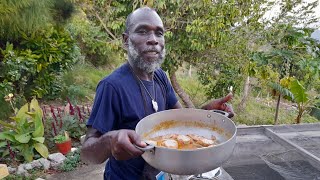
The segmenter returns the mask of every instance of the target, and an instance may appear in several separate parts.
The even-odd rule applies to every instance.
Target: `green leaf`
[[[310,115],[318,119],[319,121],[320,119],[320,108],[314,107],[311,109]]]
[[[34,110],[34,112],[42,117],[42,110],[39,105],[37,100],[35,98],[33,99],[32,100],[30,104],[30,111],[33,112]]]
[[[29,142],[31,138],[30,133],[26,133],[24,134],[18,134],[14,136],[17,141],[21,143],[28,143]]]
[[[34,147],[36,150],[42,157],[47,158],[49,154],[49,152],[47,148],[44,144],[40,143],[36,143],[35,145],[34,143]]]
[[[35,131],[32,133],[33,137],[43,137],[44,133],[44,128],[41,116],[38,115],[40,114],[36,114],[35,118],[33,119],[35,128]]]
[[[0,142],[0,148],[5,147],[7,144],[7,142]]]
[[[30,146],[26,144],[26,145],[22,147],[21,151],[24,158],[27,162],[31,162],[33,159],[34,154],[33,149],[35,147],[31,146],[30,148]]]
[[[16,127],[15,127],[11,124],[5,122],[1,120],[0,121],[0,125],[1,125],[12,130],[17,130]]]
[[[28,103],[26,104],[25,105],[21,107],[16,116],[15,120],[17,120],[26,119],[27,117],[26,113],[28,112]]]
[[[7,132],[1,132],[0,135],[0,140],[8,140],[12,142],[17,142],[17,141],[14,137],[13,132],[5,131]]]
[[[269,83],[269,87],[270,86],[278,92],[284,96],[288,98],[286,99],[293,100],[294,98],[294,96],[291,91],[283,87],[279,84],[275,83],[271,82],[273,83]]]
[[[8,155],[9,155],[10,151],[9,153],[9,149],[5,150],[2,154],[2,158]]]
[[[34,137],[36,138],[31,138],[34,140],[41,143],[44,143],[45,138],[43,137]]]
[[[294,96],[294,100],[298,103],[304,103],[308,101],[309,100],[307,96],[305,88],[302,86],[298,80],[295,80],[290,83],[289,87]]]

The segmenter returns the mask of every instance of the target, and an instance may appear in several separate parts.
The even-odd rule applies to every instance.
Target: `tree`
[[[319,50],[318,48],[319,44],[315,43],[314,39],[309,38],[312,31],[312,29],[306,28],[298,28],[288,25],[281,24],[270,29],[269,36],[274,41],[270,41],[270,50],[260,53],[260,58],[256,59],[259,66],[263,66],[270,65],[274,71],[278,73],[278,78],[275,82],[271,83],[274,89],[279,92],[277,95],[278,97],[275,116],[275,124],[277,124],[279,106],[283,92],[280,86],[274,84],[280,84],[280,81],[286,78],[293,77],[299,80],[303,80],[310,81],[310,77],[305,75],[317,73],[319,68],[312,69],[312,71],[309,69],[303,69],[303,65],[302,67],[301,64],[306,64],[307,61],[309,65],[314,63],[311,62],[317,62],[315,67],[319,65]]]
[[[113,52],[122,53],[120,46],[121,35],[124,30],[124,21],[126,16],[135,9],[141,6],[148,5],[156,9],[164,21],[166,29],[166,35],[165,33],[167,55],[163,67],[169,74],[173,86],[187,107],[194,107],[188,96],[178,84],[176,80],[175,73],[184,62],[196,67],[200,68],[199,74],[202,83],[208,86],[208,97],[214,97],[221,96],[217,92],[227,91],[227,87],[231,85],[238,87],[253,74],[255,65],[250,59],[251,54],[262,44],[266,44],[264,34],[259,31],[264,31],[275,23],[284,22],[285,19],[291,19],[289,14],[296,11],[295,7],[303,3],[300,1],[264,1],[241,0],[223,1],[193,0],[189,1],[149,0],[133,0],[111,1],[103,0],[93,1],[81,0],[81,7],[86,13],[88,19],[101,27],[108,36],[105,40],[111,44],[118,43]],[[276,3],[280,4],[281,10],[280,15],[266,21],[263,17],[267,11],[271,9]],[[301,13],[307,16],[309,11],[317,2],[313,2],[303,6]],[[215,72],[220,72],[219,75],[213,76]],[[231,80],[226,83],[227,79]]]
[[[73,3],[68,0],[45,0],[41,1],[31,0],[8,0],[4,1],[0,1],[0,91],[0,106],[3,107],[3,97],[9,93],[14,93],[19,102],[23,103],[24,98],[30,99],[32,96],[43,97],[45,94],[47,98],[55,92],[59,90],[59,83],[57,80],[62,71],[68,69],[74,62],[77,58],[75,45],[69,33],[65,31],[64,26],[74,9]]]

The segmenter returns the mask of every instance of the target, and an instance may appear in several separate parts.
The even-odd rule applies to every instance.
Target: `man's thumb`
[[[228,102],[228,101],[232,100],[233,96],[234,95],[230,92],[228,95],[223,98],[222,98],[221,102],[224,103]]]
[[[130,137],[134,144],[135,144],[141,147],[145,147],[146,145],[147,144],[143,141],[141,141],[141,139],[139,135],[134,132],[133,132],[129,134]]]

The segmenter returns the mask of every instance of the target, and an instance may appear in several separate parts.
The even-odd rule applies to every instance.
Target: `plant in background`
[[[317,97],[311,97],[311,95],[309,95],[304,87],[298,80],[293,77],[286,77],[280,80],[280,84],[274,83],[270,83],[270,85],[277,94],[276,95],[280,97],[284,97],[284,98],[293,102],[297,103],[297,107],[298,113],[297,118],[296,116],[295,121],[298,125],[301,121],[301,119],[304,113],[308,112],[312,110],[320,111],[320,108],[316,107],[317,102]],[[279,107],[277,107],[276,110],[276,118],[278,115],[278,111]],[[279,101],[277,104],[279,105]],[[277,121],[274,122],[277,123]]]
[[[78,148],[76,151],[68,153],[66,157],[66,159],[63,163],[63,165],[58,168],[62,171],[71,171],[75,169],[80,163],[81,162],[80,159],[80,151]]]
[[[16,90],[15,94],[23,94],[27,99],[34,96],[40,98],[47,94],[47,97],[54,98],[57,93],[62,89],[59,84],[59,77],[63,71],[70,68],[74,64],[78,57],[79,53],[76,49],[75,43],[68,32],[62,29],[58,29],[51,27],[46,30],[35,33],[30,36],[24,35],[19,45],[15,45],[12,43],[7,43],[3,49],[0,48],[1,52],[1,58],[3,69],[0,73],[0,83],[7,82],[11,82],[12,89]]]
[[[33,160],[35,153],[39,153],[43,157],[48,158],[48,151],[47,147],[43,144],[45,139],[44,137],[44,128],[42,120],[43,113],[36,99],[33,99],[30,104],[28,103],[21,107],[21,109],[17,111],[16,116],[11,118],[15,121],[12,123],[8,123],[4,121],[0,121],[0,124],[4,126],[4,131],[0,133],[0,146],[4,147],[5,143],[8,149],[2,152],[2,157],[6,156],[10,154],[12,159],[12,153],[16,154],[19,157],[15,157],[17,158],[22,157],[23,158],[18,160],[24,160],[29,162]]]
[[[54,137],[55,136],[66,131],[68,132],[71,138],[79,139],[81,136],[85,134],[86,130],[86,121],[88,118],[90,114],[90,108],[87,106],[83,106],[81,107],[72,105],[72,104],[68,99],[68,104],[65,106],[63,110],[60,108],[55,108],[51,106],[50,107],[50,113],[46,113],[45,117],[49,116],[45,119],[47,125],[46,127]]]
[[[54,137],[67,131],[70,137],[74,140],[79,141],[81,136],[86,133],[86,121],[90,114],[90,110],[89,106],[74,106],[68,99],[68,104],[64,108],[56,107],[51,106],[48,108],[43,107],[44,116],[45,130],[45,136],[48,141],[45,142],[49,148],[53,148],[55,146]]]
[[[70,137],[77,139],[80,139],[81,136],[85,134],[86,130],[86,123],[85,125],[84,121],[79,121],[78,116],[66,115],[62,117],[63,125],[62,129],[66,130],[70,133]]]
[[[315,104],[316,98],[313,98],[308,95],[306,90],[303,86],[298,80],[295,80],[290,83],[289,88],[292,93],[294,96],[294,102],[296,102],[298,107],[298,114],[296,118],[296,123],[300,123],[301,121],[302,115],[306,112],[311,110],[312,109],[316,109],[319,111],[320,109],[312,105]]]
[[[318,119],[319,121],[320,119],[320,96],[319,96],[314,99],[318,101],[313,105],[315,106],[311,108],[310,115]]]
[[[68,131],[64,131],[64,135],[62,135],[60,134],[54,137],[54,140],[58,149],[60,153],[64,154],[64,155],[71,151],[71,140],[67,132]]]
[[[66,135],[62,135],[60,134],[54,137],[55,144],[56,143],[60,143],[58,144],[63,143],[70,140],[69,136],[65,134]]]

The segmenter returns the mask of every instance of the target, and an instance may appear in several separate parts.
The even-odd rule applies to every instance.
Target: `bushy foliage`
[[[65,100],[69,98],[71,102],[88,102],[88,101],[92,102],[93,100],[97,85],[101,79],[102,79],[106,76],[111,72],[111,67],[110,69],[100,68],[94,67],[94,66],[87,63],[78,63],[69,71],[63,74],[62,79],[62,83],[63,89],[61,93],[61,99]]]
[[[66,106],[62,108],[60,107],[56,107],[50,106],[49,108],[43,107],[44,114],[45,132],[45,136],[47,140],[46,143],[49,148],[53,148],[55,145],[54,141],[54,137],[60,134],[64,134],[65,131],[68,132],[69,136],[75,140],[79,141],[81,136],[85,134],[87,129],[86,126],[86,122],[90,114],[90,110],[89,106],[78,106],[74,105],[69,101]]]
[[[62,171],[71,171],[75,169],[77,166],[78,168],[79,163],[81,162],[80,157],[80,151],[79,149],[73,152],[68,153],[64,162],[63,161],[63,165],[58,168]]]
[[[121,36],[116,39],[110,39],[107,33],[100,24],[99,22],[90,21],[90,19],[87,19],[80,9],[80,12],[71,20],[73,21],[66,26],[68,30],[77,41],[81,50],[83,56],[85,56],[85,60],[89,62],[95,66],[103,66],[108,65],[115,62],[124,61],[125,57],[121,45],[122,45]]]
[[[19,45],[15,45],[11,43],[7,43],[6,47],[1,50],[1,63],[0,65],[2,70],[0,73],[0,87],[6,92],[23,95],[28,99],[33,96],[41,98],[45,95],[50,95],[46,98],[54,98],[55,96],[61,89],[58,79],[61,73],[73,65],[79,55],[76,49],[75,43],[68,32],[62,29],[52,28],[49,29],[38,34],[33,34],[29,36],[24,35]]]
[[[15,121],[11,124],[1,121],[0,120],[0,124],[5,128],[3,132],[0,133],[0,148],[5,151],[1,151],[1,157],[11,157],[9,158],[14,159],[31,162],[35,156],[35,152],[46,158],[48,157],[48,151],[47,147],[43,144],[45,139],[44,137],[44,128],[42,120],[43,113],[36,99],[33,99],[30,104],[28,103],[22,106],[20,110],[16,110],[16,116],[12,118]]]

